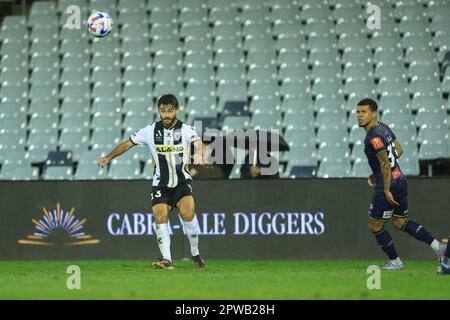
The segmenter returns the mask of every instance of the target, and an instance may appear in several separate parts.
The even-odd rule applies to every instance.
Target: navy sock
[[[376,233],[373,233],[381,249],[386,253],[390,260],[394,260],[399,257],[398,256],[392,239],[389,233],[386,229],[384,229]]]
[[[420,241],[427,243],[428,245],[432,245],[431,244],[435,238],[421,225],[413,221],[408,220],[402,227],[402,231],[408,233],[411,237],[415,238]]]

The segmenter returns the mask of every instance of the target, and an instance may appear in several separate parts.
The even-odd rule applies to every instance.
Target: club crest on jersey
[[[384,144],[380,137],[376,137],[370,140],[370,141],[374,149],[377,150],[385,146],[384,145]]]
[[[180,140],[181,136],[181,131],[179,130],[174,130],[174,140]]]

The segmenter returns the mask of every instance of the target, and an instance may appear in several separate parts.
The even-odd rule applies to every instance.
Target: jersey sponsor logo
[[[155,148],[157,152],[161,153],[178,152],[183,152],[184,148],[183,146],[156,146]]]
[[[370,141],[374,149],[377,150],[384,147],[384,144],[380,137],[376,137],[370,140]]]

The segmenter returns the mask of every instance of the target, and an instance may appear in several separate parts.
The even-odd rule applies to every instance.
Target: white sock
[[[432,249],[436,252],[438,251],[440,246],[440,242],[435,239],[434,239],[430,245]]]
[[[399,257],[393,260],[391,260],[392,263],[396,265],[402,265],[402,262]]]
[[[163,259],[166,259],[172,261],[171,257],[170,246],[170,235],[168,229],[167,223],[162,223],[164,224],[157,224],[156,227],[157,242]]]
[[[196,217],[191,221],[183,221],[186,234],[190,243],[192,256],[194,256],[199,255],[199,251],[198,246],[199,241],[198,237],[199,237],[200,230],[197,218]]]

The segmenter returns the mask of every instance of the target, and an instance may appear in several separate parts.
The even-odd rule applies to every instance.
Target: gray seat
[[[133,84],[142,85],[150,85],[152,77],[152,74],[151,69],[141,70],[131,69],[129,69],[124,71],[123,78],[123,83],[127,84],[128,85],[135,85]]]
[[[247,92],[246,88],[240,85],[230,84],[219,84],[217,91],[217,95],[219,96],[219,110],[223,109],[223,107],[226,101],[233,101],[231,100],[238,101],[246,101],[247,99]]]
[[[28,84],[28,73],[25,69],[23,70],[8,70],[1,72],[0,77],[0,81],[2,85],[11,86],[24,86]]]
[[[8,165],[3,165],[0,174],[0,180],[26,180],[24,181],[33,180],[37,180],[39,177],[39,168],[37,167],[25,166],[13,164]]]
[[[30,104],[29,110],[29,114],[33,117],[49,117],[53,115],[54,114],[59,112],[59,104],[57,100],[55,99],[51,99],[53,100],[32,100]]]
[[[72,157],[74,161],[78,161],[83,153],[88,150],[89,138],[89,130],[84,130],[82,131],[63,131],[60,138],[58,143],[60,150],[72,151]]]
[[[93,149],[96,149],[107,150],[111,149],[120,142],[121,136],[121,132],[120,128],[116,129],[115,128],[111,130],[94,130],[91,139],[91,145]]]
[[[140,168],[137,163],[135,164],[111,164],[111,166],[107,175],[107,178],[117,180],[128,180],[137,179],[141,178],[141,172]]]
[[[429,112],[428,113],[426,109],[420,109],[416,117],[416,123],[420,129],[429,128],[436,129],[440,129],[449,128],[449,125],[446,113],[445,111],[436,112],[437,110]]]
[[[123,90],[122,95],[126,100],[144,100],[148,101],[151,97],[151,92],[152,92],[151,88],[152,87],[147,84],[141,85],[130,84],[126,83]]]
[[[64,83],[61,88],[60,94],[61,98],[65,100],[66,101],[73,101],[84,102],[88,101],[89,98],[90,100],[90,90],[89,83],[85,83],[78,85],[72,84],[68,84]]]
[[[61,64],[61,68],[65,71],[82,71],[87,72],[89,71],[90,63],[89,55],[71,55],[66,53],[63,57]]]
[[[92,107],[91,112],[94,116],[95,117],[103,116],[108,117],[115,117],[120,118],[122,112],[122,108],[121,101],[119,98],[96,98],[93,103]]]
[[[288,165],[285,172],[290,172],[289,168],[294,165],[301,166],[317,166],[317,150],[313,147],[298,147],[290,150],[283,153],[281,160],[288,161]]]
[[[45,180],[72,180],[73,176],[72,173],[72,167],[48,167],[45,171],[42,177]]]
[[[275,117],[274,115],[268,114],[254,114],[249,125],[255,129],[280,129],[281,127],[281,117]]]
[[[382,119],[382,121],[389,125],[392,129],[399,128],[407,129],[416,127],[415,126],[415,120],[413,115],[411,114],[396,114],[384,113]]]
[[[279,88],[276,82],[272,81],[273,82],[265,83],[250,83],[248,90],[248,94],[254,99],[262,99],[279,100]]]
[[[93,128],[101,130],[106,130],[114,128],[121,126],[121,114],[114,114],[108,115],[97,113],[95,113],[93,119],[92,118],[91,128]]]
[[[42,84],[38,82],[33,82],[30,89],[29,94],[29,98],[32,100],[46,101],[48,100],[57,98],[58,94],[58,83]]]
[[[28,140],[28,149],[30,154],[30,158],[31,162],[44,162],[47,158],[48,152],[52,151],[56,151],[57,147],[57,136],[51,133],[35,133],[31,134]]]
[[[12,164],[24,166],[30,166],[31,164],[28,152],[22,149],[14,149],[10,150],[4,150],[5,152],[0,153],[0,163],[5,164]]]
[[[96,180],[105,179],[106,177],[106,168],[101,168],[101,169],[94,163],[95,164],[80,163],[78,167],[74,176],[75,181],[76,180]]]
[[[342,148],[348,145],[348,135],[346,129],[338,129],[334,128],[332,129],[328,129],[324,127],[319,127],[316,138],[319,145],[319,157],[324,152],[328,152],[327,148]]]
[[[42,116],[38,114],[36,114],[32,116],[32,117],[29,124],[29,128],[31,133],[48,133],[52,134],[57,135],[58,123],[58,118],[57,114],[49,114]]]
[[[370,167],[366,161],[362,159],[357,159],[353,165],[351,173],[352,178],[353,177],[365,178],[367,177],[372,173]]]
[[[351,168],[350,163],[346,161],[342,162],[328,162],[324,161],[323,163],[322,161],[317,172],[317,176],[321,178],[338,178],[349,177],[351,174]]]
[[[94,85],[92,92],[92,98],[107,99],[116,98],[116,99],[120,98],[121,86],[121,84],[117,82],[109,82],[105,84],[101,82],[96,82]]]
[[[144,127],[153,121],[153,117],[144,117],[140,115],[130,115],[125,117],[122,127],[125,129],[124,137],[130,136],[139,129]]]
[[[19,117],[24,114],[27,112],[27,101],[23,100],[21,101],[7,101],[0,103],[0,123],[4,124],[3,123],[7,118],[20,119]],[[26,117],[22,116],[22,118],[26,123]],[[0,128],[4,128],[4,126],[0,126]]]
[[[23,150],[25,145],[25,135],[22,133],[17,132],[19,133],[2,133],[0,136],[0,150],[2,150],[2,153],[9,150]]]
[[[436,97],[418,96],[413,99],[411,104],[412,110],[422,112],[438,112],[440,111],[445,112],[446,108],[445,105],[445,101],[440,97]]]
[[[2,102],[11,101],[15,102],[19,102],[22,100],[26,99],[28,95],[28,90],[27,86],[22,84],[21,86],[12,86],[2,85],[1,89],[0,90],[0,94]]]
[[[250,120],[249,117],[243,116],[226,116],[222,124],[222,130],[223,132],[227,132],[228,130],[237,129],[244,129],[248,128]]]
[[[312,94],[317,95],[315,96],[333,97],[340,96],[342,93],[342,87],[341,83],[337,81],[332,81],[335,79],[331,79],[331,81],[318,81],[313,84],[312,90]]]
[[[290,149],[303,148],[315,148],[315,136],[314,131],[313,129],[307,130],[300,129],[296,130],[294,129],[290,129],[292,130],[287,130],[284,136],[284,137],[290,148]]]

